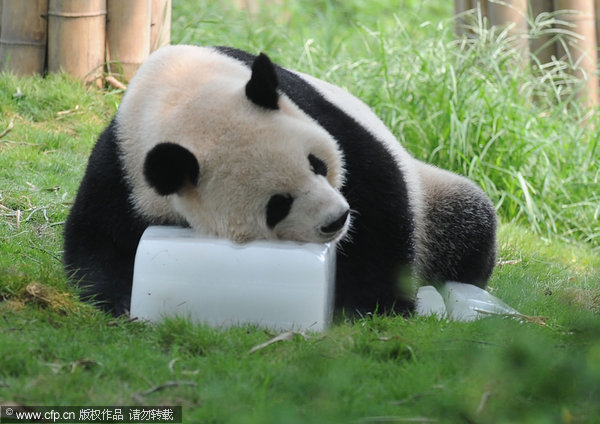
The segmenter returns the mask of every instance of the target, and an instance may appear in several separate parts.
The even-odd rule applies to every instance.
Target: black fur
[[[289,214],[292,204],[294,200],[291,195],[282,195],[278,194],[272,196],[269,201],[267,205],[266,216],[266,223],[269,228],[273,228]]]
[[[134,212],[129,200],[130,191],[125,182],[119,156],[118,142],[114,130],[114,120],[100,136],[90,156],[87,168],[65,227],[64,264],[72,280],[79,284],[83,300],[93,298],[103,308],[116,314],[125,313],[129,308],[135,251],[142,233],[150,223]]]
[[[328,169],[326,163],[312,154],[311,153],[308,157],[309,162],[314,173],[318,175],[325,176],[326,178],[328,171]]]
[[[186,183],[197,184],[199,176],[199,165],[194,155],[187,149],[177,144],[167,142],[156,145],[147,155],[144,165],[144,175],[149,184],[154,188],[157,193],[164,196],[178,192]]]
[[[274,110],[278,109],[278,95],[277,91],[278,83],[277,77],[274,66],[270,59],[263,52],[253,60],[251,77],[246,86],[246,96],[254,103],[265,108]]]

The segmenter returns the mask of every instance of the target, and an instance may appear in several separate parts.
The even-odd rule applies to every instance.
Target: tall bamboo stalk
[[[48,10],[48,0],[33,0],[25,1],[3,0],[0,4],[0,9],[2,10],[0,38],[0,70],[7,68],[18,74],[26,74],[43,73],[45,67],[47,23],[45,16]]]
[[[454,7],[455,21],[454,19],[455,27],[455,35],[460,39],[466,32],[467,23],[465,13],[472,8],[471,5],[471,0],[454,0]]]
[[[108,53],[111,69],[116,62],[120,66],[124,80],[130,80],[150,52],[151,0],[108,0],[107,41]]]
[[[170,0],[152,0],[151,25],[150,48],[151,52],[159,48],[170,44],[171,20],[172,1]]]
[[[51,72],[63,70],[72,74],[88,82],[96,80],[101,76],[104,60],[106,24],[106,0],[50,0],[48,14],[49,18],[48,25],[48,68]]]
[[[600,0],[595,0],[595,20],[596,40],[596,44],[597,48],[600,47]],[[600,60],[600,55],[598,59]],[[600,94],[599,92],[599,96],[600,98]]]
[[[594,106],[598,104],[597,52],[596,39],[596,27],[594,6],[594,2],[590,0],[555,0],[555,10],[569,10],[576,11],[576,13],[566,13],[561,15],[561,19],[569,22],[572,26],[568,28],[577,34],[578,38],[569,39],[567,43],[561,43],[558,47],[558,51],[559,55],[568,55],[578,68],[576,75],[585,82],[584,88],[578,93],[587,106]]]
[[[540,63],[543,64],[551,62],[553,56],[556,56],[556,46],[552,39],[552,34],[548,33],[541,34],[530,40],[530,50]],[[554,9],[554,0],[530,0],[531,14],[534,20],[542,13],[552,13]]]
[[[491,26],[508,27],[508,34],[512,39],[515,47],[520,50],[522,64],[524,67],[528,63],[529,57],[528,27],[527,18],[527,0],[506,0],[502,1],[496,0],[488,0],[487,7]]]
[[[475,14],[472,18],[477,19],[479,14],[483,18],[488,17],[487,6],[488,0],[454,0],[455,24],[455,33],[457,37],[461,37],[470,32],[468,28],[476,22],[470,22],[466,14],[467,11],[473,10]]]

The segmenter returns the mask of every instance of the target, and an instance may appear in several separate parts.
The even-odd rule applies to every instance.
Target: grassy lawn
[[[522,322],[495,316],[471,323],[445,322],[433,318],[368,316],[354,322],[339,321],[326,334],[293,337],[251,353],[251,349],[275,335],[253,326],[216,330],[175,319],[155,326],[109,317],[77,301],[76,294],[66,283],[61,264],[63,226],[95,139],[116,111],[122,92],[87,88],[65,75],[23,78],[0,74],[0,235],[0,405],[183,405],[184,422],[219,423],[431,423],[600,423],[600,184],[598,132],[600,113],[583,110],[570,100],[569,76],[556,69],[542,75],[515,67],[510,43],[486,32],[468,48],[452,41],[452,1],[285,1],[250,15],[216,2],[176,1],[173,14],[173,42],[233,46],[254,52],[265,51],[277,62],[344,86],[372,106],[413,155],[468,176],[481,184],[496,204],[502,223],[499,234],[499,263],[490,282],[490,291],[521,312],[540,319]]]

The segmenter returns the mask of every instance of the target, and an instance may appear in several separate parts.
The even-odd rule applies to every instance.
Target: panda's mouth
[[[352,217],[349,206],[346,204],[336,211],[321,215],[317,225],[315,219],[310,217],[311,214],[305,213],[305,211],[296,211],[289,218],[284,220],[276,225],[271,234],[275,239],[295,241],[303,243],[325,243],[340,240],[346,233],[351,224]],[[301,225],[306,223],[310,225]]]
[[[331,236],[320,235],[320,241],[319,239],[318,243],[327,243],[336,242],[340,240],[345,235],[345,231],[341,231]]]

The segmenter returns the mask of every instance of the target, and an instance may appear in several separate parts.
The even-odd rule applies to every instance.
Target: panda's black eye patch
[[[273,228],[288,215],[294,200],[290,194],[280,195],[282,194],[272,195],[267,205],[266,218],[267,225],[269,228]]]
[[[312,170],[315,174],[320,175],[326,177],[327,175],[328,170],[327,166],[325,162],[314,155],[313,154],[309,154],[308,159]]]

